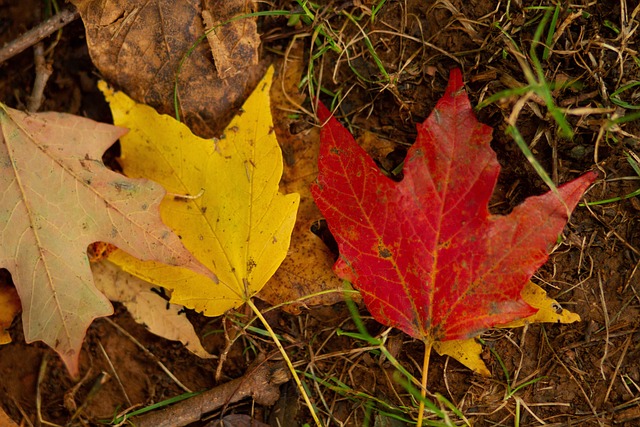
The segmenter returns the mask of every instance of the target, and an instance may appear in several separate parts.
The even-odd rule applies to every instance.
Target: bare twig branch
[[[288,380],[289,376],[286,370],[278,364],[258,363],[255,369],[251,369],[242,377],[221,385],[191,398],[175,404],[165,409],[130,419],[137,427],[170,427],[183,426],[199,420],[204,414],[251,396],[258,404],[273,405],[279,397],[279,386]]]
[[[14,40],[5,44],[0,50],[0,64],[39,42],[53,33],[79,17],[78,11],[74,9],[64,9],[59,13],[43,22]]]
[[[50,63],[47,62],[44,56],[44,46],[41,41],[34,46],[35,78],[31,95],[28,100],[27,109],[30,112],[37,112],[41,107],[43,100],[43,95],[46,84],[53,71]]]

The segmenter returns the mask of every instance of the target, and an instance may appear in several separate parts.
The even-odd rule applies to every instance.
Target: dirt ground
[[[459,411],[458,415],[444,404],[438,404],[455,425],[465,425],[463,417],[475,426],[579,426],[640,425],[640,296],[640,204],[634,197],[576,209],[546,265],[533,278],[552,296],[583,319],[571,325],[532,325],[526,328],[490,331],[481,336],[486,344],[483,358],[493,375],[489,379],[474,374],[455,361],[435,355],[431,357],[428,391],[446,397]],[[345,94],[339,111],[357,136],[367,130],[388,141],[393,152],[378,161],[390,170],[397,166],[416,135],[415,124],[424,120],[442,95],[450,68],[461,67],[473,106],[502,90],[526,85],[526,76],[514,46],[524,52],[523,65],[533,67],[529,47],[546,7],[556,8],[553,2],[414,0],[375,2],[365,0],[318,5],[317,18],[351,44],[347,55],[329,51],[314,63],[316,76],[327,90]],[[490,207],[494,213],[507,213],[529,196],[544,192],[548,189],[507,132],[508,118],[520,107],[515,124],[537,159],[558,184],[593,169],[601,176],[585,197],[591,202],[624,196],[638,189],[640,179],[626,157],[640,152],[640,119],[611,126],[609,119],[638,112],[615,105],[610,95],[627,83],[640,81],[640,58],[638,51],[639,1],[580,2],[561,4],[550,56],[540,61],[546,80],[574,84],[552,89],[555,105],[575,110],[566,116],[576,135],[570,140],[561,138],[543,100],[534,96],[518,106],[518,97],[503,98],[477,111],[479,120],[495,128],[493,144],[503,170]],[[14,342],[0,347],[0,406],[20,425],[96,425],[133,406],[140,408],[185,392],[158,366],[159,361],[190,390],[205,390],[245,374],[259,353],[274,361],[280,359],[273,342],[257,333],[246,330],[228,351],[220,379],[216,380],[217,361],[200,360],[178,344],[156,337],[134,322],[123,307],[117,304],[113,320],[154,355],[148,355],[109,321],[99,318],[89,329],[81,357],[82,384],[71,379],[56,354],[42,343],[25,344],[19,316],[9,330]],[[297,317],[275,309],[267,318],[281,337],[298,370],[307,374],[307,387],[324,423],[329,426],[403,426],[416,415],[417,407],[406,390],[395,381],[392,366],[377,351],[368,351],[367,344],[336,332],[356,329],[344,302],[332,306],[306,309]],[[81,20],[67,25],[55,50],[53,75],[47,86],[42,110],[68,112],[110,122],[109,110],[96,86],[98,74],[89,57]],[[213,421],[229,414],[247,414],[268,425],[298,426],[312,421],[292,382],[281,385],[281,397],[273,408],[246,399],[206,415]],[[0,65],[0,101],[13,108],[23,108],[33,86],[33,55],[30,49]],[[0,46],[42,21],[39,1],[0,0]],[[311,28],[303,24],[292,31],[284,17],[259,18],[265,58],[285,50],[295,34],[304,36],[307,52],[311,47]],[[226,349],[223,328],[236,335],[234,315],[211,319],[188,312],[207,350],[219,356]],[[410,373],[419,378],[424,345],[393,329],[386,345]],[[386,81],[361,35],[366,32],[380,62],[392,79]],[[618,95],[632,106],[640,106],[638,86]],[[386,331],[361,308],[361,314],[371,335]],[[281,2],[272,9],[299,10],[296,2]],[[342,11],[365,17],[355,25]],[[372,23],[370,10],[378,3],[384,3]],[[312,118],[301,116],[299,127],[305,129]],[[433,414],[428,420],[445,423]]]

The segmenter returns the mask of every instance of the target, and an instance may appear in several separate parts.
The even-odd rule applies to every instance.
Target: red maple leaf
[[[552,192],[529,198],[506,216],[491,215],[487,207],[501,169],[490,146],[492,129],[476,120],[463,87],[461,71],[453,70],[445,93],[428,119],[418,126],[418,135],[405,160],[403,181],[395,182],[384,175],[346,129],[321,104],[317,113],[321,121],[329,120],[322,130],[318,180],[312,189],[312,194],[339,245],[340,257],[333,268],[337,275],[352,282],[360,291],[369,311],[378,322],[398,328],[429,345],[435,341],[470,338],[491,327],[529,316],[537,311],[520,298],[522,289],[534,273],[548,258],[548,251],[555,242],[584,191],[597,177],[590,172],[558,188],[562,200]]]

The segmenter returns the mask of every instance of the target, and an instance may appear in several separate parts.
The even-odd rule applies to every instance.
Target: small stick
[[[44,21],[35,27],[10,42],[6,43],[0,50],[0,64],[39,42],[53,33],[81,16],[77,10],[65,9],[54,16]]]
[[[34,113],[38,111],[42,105],[45,86],[53,71],[50,63],[47,62],[44,56],[44,45],[42,42],[38,42],[34,47],[34,54],[35,72],[36,74],[31,95],[28,100],[27,107],[27,111]]]
[[[133,423],[139,427],[175,427],[188,425],[201,419],[203,415],[251,396],[258,404],[268,406],[275,404],[279,397],[279,386],[289,380],[287,370],[275,363],[259,363],[250,368],[244,376],[228,382],[164,409],[129,419]]]

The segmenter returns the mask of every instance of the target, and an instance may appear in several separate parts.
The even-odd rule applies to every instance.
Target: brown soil
[[[577,208],[547,264],[533,278],[556,299],[584,320],[570,325],[532,325],[527,328],[486,332],[482,337],[486,344],[483,357],[493,377],[479,377],[453,360],[432,355],[428,389],[448,399],[476,426],[513,425],[518,410],[520,426],[555,425],[640,425],[640,355],[638,346],[640,266],[640,203],[633,198],[597,206]],[[377,83],[383,77],[357,27],[337,11],[345,10],[357,17],[377,2],[363,1],[334,4],[317,17],[352,43],[348,58],[330,51],[314,64],[325,89],[347,93],[338,111],[356,134],[367,130],[392,142],[393,153],[379,161],[390,168],[397,164],[416,134],[415,124],[425,119],[444,90],[449,68],[462,67],[473,106],[508,86],[527,83],[522,68],[495,23],[499,23],[521,49],[527,52],[543,11],[527,8],[527,1],[506,2],[446,0],[434,2],[388,0],[373,23],[367,15],[358,24],[365,28],[384,68],[395,79],[393,84]],[[157,357],[153,359],[105,320],[98,320],[89,328],[81,359],[82,385],[71,379],[55,353],[40,343],[25,345],[20,317],[9,329],[14,342],[0,347],[0,406],[17,422],[38,424],[38,405],[42,420],[60,425],[94,425],[132,406],[141,407],[184,393],[157,365],[159,359],[189,390],[203,390],[243,375],[259,353],[279,360],[274,343],[258,334],[244,332],[228,352],[219,382],[214,379],[217,363],[198,359],[179,345],[156,337],[134,322],[124,308],[118,305],[112,319]],[[403,420],[414,418],[417,410],[407,391],[394,380],[394,368],[376,351],[365,351],[366,343],[335,332],[356,330],[345,304],[328,307],[310,309],[295,317],[276,310],[267,317],[284,342],[298,369],[319,380],[307,382],[311,395],[327,425],[354,425],[399,426],[408,424],[383,415],[386,406],[356,397],[360,391],[407,412],[387,410]],[[627,37],[611,28],[637,29],[639,23],[638,2],[578,2],[560,10],[557,29],[565,22],[551,57],[541,62],[547,80],[575,80],[578,84],[553,91],[555,104],[565,107],[615,108],[608,95],[627,82],[640,81],[636,36]],[[638,177],[625,157],[625,150],[640,152],[640,124],[637,120],[606,130],[606,113],[566,116],[577,135],[571,140],[562,139],[545,106],[531,98],[518,115],[517,127],[541,164],[559,184],[593,168],[604,178],[586,196],[592,201],[622,196],[636,190]],[[42,110],[69,112],[109,122],[108,108],[96,88],[97,74],[88,55],[82,23],[78,20],[64,28],[62,39],[55,48],[53,77],[48,83]],[[478,111],[479,120],[495,128],[493,146],[503,167],[491,210],[504,214],[528,197],[548,189],[505,130],[517,98],[502,100]],[[246,399],[209,415],[212,420],[232,413],[251,414],[254,419],[273,425],[301,425],[312,421],[292,384],[286,384],[275,407],[261,407]],[[33,84],[33,54],[30,49],[0,65],[0,102],[22,109]],[[40,1],[0,0],[0,46],[41,21]],[[210,333],[225,328],[233,335],[238,332],[230,317],[210,319],[189,312],[206,349],[219,356],[225,349],[224,334]],[[413,375],[419,378],[424,345],[393,329],[386,346]],[[261,18],[265,52],[285,50],[292,36],[285,18]],[[372,336],[386,329],[369,318],[362,306],[361,314]],[[632,104],[639,105],[638,91],[629,90],[621,96]],[[295,9],[295,2],[282,2],[276,9]],[[537,380],[512,394],[508,391],[530,380]],[[501,359],[510,377],[509,383],[496,355]],[[342,395],[334,386],[344,383]],[[310,31],[302,25],[296,32]]]

